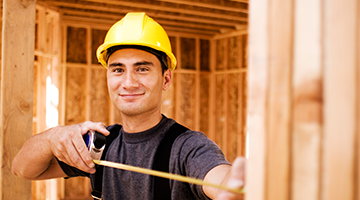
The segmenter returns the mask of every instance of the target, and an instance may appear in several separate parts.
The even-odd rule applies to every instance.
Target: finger
[[[65,162],[70,165],[75,167],[83,171],[91,173],[91,172],[95,170],[93,169],[87,165],[79,153],[76,146],[73,141],[77,138],[79,137],[82,139],[82,137],[75,133],[71,131],[68,133],[68,137],[59,139],[59,143],[60,147],[57,149],[61,150],[60,154],[62,158],[65,159]],[[86,149],[85,152],[87,151],[86,145],[84,144],[82,148]],[[85,143],[82,141],[80,142]]]
[[[76,153],[78,156],[78,158],[74,157],[79,164],[82,165],[83,163],[89,168],[94,168],[95,166],[93,162],[87,147],[82,137],[83,136],[78,135],[78,136],[73,138],[72,142],[75,149]],[[77,159],[80,158],[80,160]]]
[[[81,124],[79,124],[81,131],[83,135],[87,133],[90,130],[94,130],[106,136],[107,136],[111,133],[106,129],[106,127],[103,123],[99,122],[94,122],[88,121]]]

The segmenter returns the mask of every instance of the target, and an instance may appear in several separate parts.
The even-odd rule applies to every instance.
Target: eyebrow
[[[148,65],[153,66],[155,65],[151,62],[147,61],[140,61],[138,62],[137,62],[133,65],[135,66]],[[108,67],[120,67],[124,66],[124,64],[120,62],[115,62],[111,63]]]
[[[112,63],[108,66],[109,68],[112,67],[116,67],[123,66],[123,64],[118,62],[114,62]]]
[[[155,65],[151,62],[147,61],[139,61],[141,62],[137,62],[133,65],[135,66],[148,65],[154,66],[152,65]]]

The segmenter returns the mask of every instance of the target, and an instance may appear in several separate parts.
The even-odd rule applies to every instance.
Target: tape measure
[[[103,152],[105,148],[106,141],[106,137],[100,133],[93,130],[89,130],[83,137],[86,144],[88,148],[90,155],[92,159],[100,160]]]

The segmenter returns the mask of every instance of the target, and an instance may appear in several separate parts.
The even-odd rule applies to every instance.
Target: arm
[[[214,168],[208,172],[204,179],[204,181],[218,184],[225,185],[231,188],[241,189],[244,185],[245,179],[245,170],[246,158],[238,157],[234,162],[232,166],[226,165],[220,165]],[[213,187],[207,186],[203,186],[203,189],[206,195],[212,199],[223,200],[235,200],[242,199],[244,195],[221,190]]]
[[[68,126],[58,126],[47,130],[28,139],[13,160],[12,169],[12,173],[24,179],[33,180],[47,179],[67,176],[66,175],[59,165],[55,157],[64,162],[81,170],[90,173],[95,173],[94,163],[93,163],[86,146],[82,138],[82,135],[86,134],[88,130],[95,130],[107,136],[109,133],[102,123],[85,122],[80,124]]]

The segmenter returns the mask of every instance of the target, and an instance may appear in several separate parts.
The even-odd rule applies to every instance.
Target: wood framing
[[[339,199],[350,200],[359,199],[359,140],[360,134],[359,125],[360,87],[359,64],[360,34],[360,2],[355,0],[306,1],[260,0],[253,0],[250,9],[249,52],[249,87],[248,128],[250,140],[250,155],[247,178],[247,190],[246,199],[253,200],[287,199],[298,200],[332,200]]]
[[[358,98],[360,91],[358,83],[359,79],[358,72],[360,67],[359,58],[359,42],[360,37],[359,33],[360,25],[359,12],[360,2],[356,0],[348,0],[344,2],[340,0],[333,0],[324,2],[323,7],[324,19],[323,23],[324,29],[324,80],[324,128],[322,166],[323,167],[321,184],[322,188],[322,198],[330,200],[340,199],[354,199],[356,192],[356,179],[354,175],[356,171],[355,166],[359,155],[355,152],[356,139],[360,134],[358,129],[359,121],[359,114],[355,112],[360,103]],[[336,13],[342,13],[342,15],[334,14]]]
[[[320,11],[321,1],[310,0],[308,1],[296,1],[294,6],[296,15],[294,17],[294,34],[297,36],[294,39],[292,81],[292,100],[293,108],[292,115],[293,119],[291,145],[292,157],[291,161],[292,171],[291,189],[292,191],[291,198],[295,200],[307,199],[312,200],[318,199],[320,195],[320,172],[321,146],[323,121],[322,117],[323,97],[323,90],[322,86],[323,74],[323,65],[321,57],[321,15]]]
[[[32,135],[33,103],[34,62],[35,20],[35,1],[3,0],[3,16],[2,27],[3,31],[2,38],[1,83],[1,123],[0,144],[1,148],[0,153],[0,164],[1,168],[0,181],[0,199],[31,199],[31,182],[22,180],[11,173],[11,163],[16,154],[23,144],[26,139]]]

